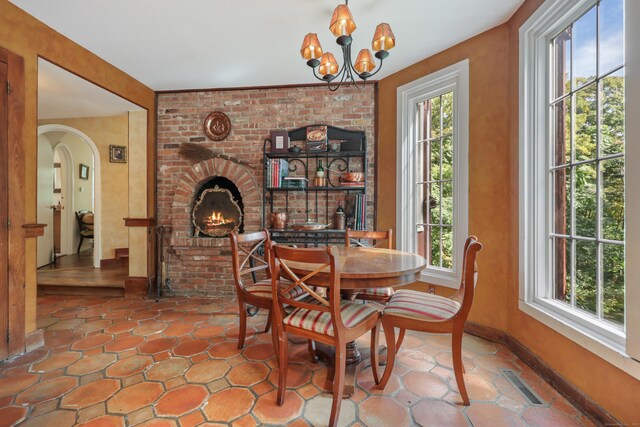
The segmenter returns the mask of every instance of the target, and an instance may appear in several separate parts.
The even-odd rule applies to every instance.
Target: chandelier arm
[[[384,59],[380,59],[380,63],[377,68],[376,71],[370,74],[364,78],[360,75],[359,74],[360,78],[361,78],[366,81],[368,79],[369,79],[374,76],[381,70],[383,63]]]
[[[321,81],[327,81],[322,78],[322,77],[317,74],[316,69],[315,67],[311,69],[313,69],[313,74],[316,78],[317,79]]]

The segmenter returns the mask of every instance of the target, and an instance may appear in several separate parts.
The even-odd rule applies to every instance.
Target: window
[[[624,23],[628,16],[625,0],[561,0],[545,3],[520,30],[520,201],[521,241],[520,256],[522,309],[593,350],[592,343],[574,335],[575,330],[605,346],[627,354],[632,354],[626,337],[640,332],[632,326],[629,299],[638,292],[629,288],[629,278],[637,273],[635,268],[624,261],[639,242],[627,228],[636,226],[624,220],[631,217],[628,196],[632,195],[626,163],[639,160],[637,153],[624,145],[631,135],[624,117],[630,117],[629,93],[624,93],[631,77],[625,62],[625,41],[629,42]]]
[[[468,165],[468,62],[467,60],[398,88],[399,145],[398,184],[398,247],[419,254],[428,259],[428,266],[421,278],[427,282],[452,287],[459,286],[462,252],[462,247],[467,236]]]

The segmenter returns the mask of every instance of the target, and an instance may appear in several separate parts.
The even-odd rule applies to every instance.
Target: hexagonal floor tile
[[[259,397],[253,409],[253,414],[258,418],[260,422],[267,424],[284,424],[296,418],[302,413],[304,402],[299,395],[292,391],[285,392],[285,402],[281,407],[276,404],[277,390],[274,390]]]
[[[74,363],[67,368],[67,375],[76,375],[80,376],[99,371],[104,369],[116,361],[116,355],[114,354],[100,353],[95,355],[83,358]]]
[[[76,427],[123,427],[126,425],[124,417],[111,415],[103,415],[80,424]]]
[[[16,425],[24,419],[27,413],[27,407],[22,407],[10,406],[8,407],[0,408],[0,424],[7,426],[12,426]]]
[[[514,413],[506,409],[491,404],[475,403],[467,409],[467,415],[472,424],[477,427],[510,427],[525,426],[522,420]]]
[[[439,377],[433,374],[429,373],[415,371],[411,371],[402,378],[405,386],[408,391],[418,396],[418,397],[441,398],[450,391],[449,386]]]
[[[158,338],[147,342],[143,344],[139,347],[139,352],[142,354],[153,354],[168,350],[174,347],[177,343],[177,338]]]
[[[61,402],[61,407],[71,409],[79,409],[88,407],[106,400],[118,391],[120,387],[120,383],[118,380],[110,379],[102,379],[83,385],[77,388],[64,396]]]
[[[400,426],[411,425],[411,418],[409,414],[409,410],[396,401],[392,397],[380,396],[372,396],[360,403],[359,408],[360,419],[367,425],[373,426],[376,425],[382,426],[393,425]]]
[[[196,364],[187,371],[185,375],[187,381],[194,383],[208,383],[224,376],[231,367],[223,360],[208,360],[197,364]]]
[[[122,389],[107,401],[107,408],[109,413],[120,413],[127,414],[151,404],[163,393],[164,389],[160,383],[152,382],[141,382]]]
[[[255,362],[248,362],[233,367],[227,376],[228,381],[233,385],[242,386],[250,386],[258,383],[266,379],[269,375],[269,369],[266,364]]]
[[[304,418],[312,425],[316,426],[327,425],[328,423],[332,405],[332,395],[319,395],[308,401],[304,411]],[[341,408],[338,420],[338,427],[350,425],[356,421],[356,407],[354,402],[347,399],[344,399],[341,404]]]
[[[105,346],[105,351],[110,352],[120,352],[126,350],[131,349],[136,347],[144,342],[144,338],[140,336],[130,335],[119,337]]]
[[[297,388],[311,381],[311,369],[303,365],[295,364],[289,364],[287,372],[287,381],[286,388]],[[278,370],[274,369],[269,376],[269,380],[274,384],[278,384]]]
[[[42,427],[46,426],[65,427],[76,426],[76,411],[64,410],[56,410],[43,415],[29,418],[21,424],[21,427]]]
[[[155,406],[157,414],[161,416],[179,416],[188,413],[197,408],[201,405],[209,394],[208,390],[202,386],[198,385],[187,384],[172,390],[168,392],[157,402]]]
[[[47,357],[43,360],[39,362],[32,365],[31,370],[33,372],[45,372],[54,370],[62,368],[70,365],[80,359],[82,355],[78,352],[61,352],[63,353],[52,354]]]
[[[236,342],[222,342],[224,343],[217,344],[211,347],[208,351],[209,355],[214,358],[220,358],[224,359],[240,354],[242,350],[238,349]]]
[[[274,351],[273,344],[269,343],[263,343],[250,346],[245,349],[243,354],[250,360],[264,361],[275,357],[275,353]]]
[[[199,340],[189,339],[179,344],[173,349],[173,353],[178,356],[182,356],[189,357],[202,352],[206,350],[209,346],[209,340]]]
[[[153,364],[153,365],[145,374],[148,380],[164,381],[182,374],[189,368],[190,362],[183,358],[169,358]]]
[[[40,375],[33,373],[25,373],[13,376],[11,376],[0,379],[0,396],[8,396],[13,395],[22,391],[26,389],[36,383],[39,379]]]
[[[75,342],[71,347],[72,350],[78,350],[83,351],[102,346],[113,340],[113,336],[109,334],[95,334]]]
[[[440,400],[423,400],[414,405],[411,410],[415,421],[420,425],[425,426],[438,426],[467,427],[468,425],[462,410],[460,406],[455,406]]]
[[[28,404],[32,405],[50,400],[61,396],[68,392],[72,389],[77,386],[78,382],[75,377],[68,377],[62,376],[46,381],[37,383],[17,396],[14,403],[21,405]]]
[[[195,326],[192,324],[181,322],[180,323],[176,322],[163,331],[163,335],[168,336],[172,336],[177,337],[189,334],[194,330]]]
[[[251,409],[254,403],[254,396],[248,389],[242,388],[228,388],[210,396],[207,404],[203,410],[208,421],[215,421],[228,422],[236,419],[248,413]]]
[[[106,371],[106,375],[110,377],[121,378],[129,377],[130,376],[143,371],[154,362],[150,356],[134,355],[121,360],[110,366]]]

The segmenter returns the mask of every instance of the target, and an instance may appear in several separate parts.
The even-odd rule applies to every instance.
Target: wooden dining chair
[[[433,333],[452,333],[452,350],[453,366],[458,389],[465,405],[469,406],[469,400],[464,381],[463,374],[464,369],[462,359],[462,339],[465,325],[473,300],[475,287],[477,279],[476,268],[476,255],[482,248],[482,244],[478,242],[476,236],[470,236],[465,243],[464,250],[462,277],[459,289],[456,294],[449,298],[423,292],[411,290],[400,290],[396,291],[384,309],[383,316],[381,321],[387,344],[387,362],[383,376],[378,385],[379,389],[384,389],[391,375],[396,357],[407,329],[417,331]],[[372,360],[372,369],[377,383],[378,377],[377,360]],[[401,329],[397,342],[395,338],[395,327]]]
[[[345,377],[347,343],[354,340],[373,329],[372,337],[378,337],[376,330],[379,324],[380,312],[374,307],[340,299],[340,271],[338,255],[336,247],[318,248],[293,248],[272,243],[270,259],[272,273],[272,285],[274,296],[274,321],[272,333],[276,335],[279,369],[277,402],[280,406],[284,404],[288,365],[288,343],[287,334],[292,334],[335,347],[335,365],[333,385],[333,399],[329,422],[330,427],[337,425],[342,400]],[[328,272],[329,276],[326,284],[328,291],[328,297],[320,296],[307,281],[321,272]],[[289,295],[296,285],[304,289],[309,295],[306,300],[294,300]],[[303,263],[310,272],[301,278],[292,270],[295,263]],[[285,310],[285,304],[294,309],[288,313]],[[282,277],[290,280],[290,284],[282,281]]]
[[[371,246],[392,249],[392,242],[393,234],[392,229],[384,231],[368,231],[366,230],[358,231],[347,228],[345,236],[345,245],[348,247],[354,246],[361,247],[366,247]],[[375,301],[382,303],[387,303],[393,294],[394,290],[392,287],[384,287],[380,288],[371,288],[358,290],[355,299]],[[363,240],[368,244],[362,243]]]
[[[233,277],[239,306],[240,325],[239,327],[238,348],[243,348],[246,334],[247,312],[248,306],[270,310],[264,332],[268,332],[272,320],[271,311],[273,303],[270,267],[268,259],[269,254],[268,247],[270,240],[269,234],[267,230],[239,234],[232,232],[229,236],[231,244]],[[291,291],[291,298],[301,297],[304,293],[303,289],[295,287]],[[256,275],[262,275],[261,280],[255,280]],[[261,249],[265,251],[263,256],[258,255]]]

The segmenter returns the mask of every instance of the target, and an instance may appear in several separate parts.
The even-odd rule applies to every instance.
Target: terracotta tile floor
[[[326,425],[331,404],[326,366],[310,362],[305,344],[292,345],[288,392],[284,407],[275,405],[277,370],[269,334],[261,333],[266,316],[261,313],[249,320],[249,332],[244,350],[237,350],[237,307],[232,299],[205,299],[171,298],[158,302],[135,299],[46,296],[38,299],[38,327],[45,329],[46,347],[0,365],[0,425],[49,426],[184,426]],[[449,336],[408,334],[392,377],[384,392],[374,389],[370,368],[360,370],[355,396],[343,402],[340,421],[347,426],[517,426],[580,426],[593,424],[504,347],[470,336],[464,338],[464,358],[467,372],[466,381],[473,404],[463,407],[452,374]],[[542,408],[529,405],[499,372],[502,367],[516,370],[547,403]],[[364,348],[369,344],[367,336],[358,341]]]

